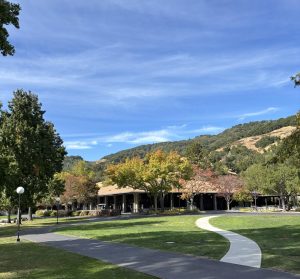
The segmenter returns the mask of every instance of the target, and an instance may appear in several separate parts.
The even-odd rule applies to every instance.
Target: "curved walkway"
[[[261,257],[262,257],[260,248],[257,243],[245,237],[233,232],[220,229],[211,225],[208,221],[212,218],[219,217],[218,215],[216,216],[210,216],[201,218],[196,221],[196,224],[199,228],[217,233],[230,241],[230,248],[224,257],[219,261],[230,263],[247,266],[259,268],[261,267]]]
[[[284,272],[233,264],[209,259],[169,252],[156,250],[123,244],[90,239],[85,239],[72,236],[61,235],[50,232],[54,229],[61,226],[75,226],[80,223],[64,224],[57,226],[56,225],[39,228],[33,228],[22,231],[21,238],[78,254],[138,271],[164,279],[180,279],[184,278],[195,279],[232,279],[233,277],[247,279],[299,279],[298,276]],[[105,218],[98,218],[97,222],[102,222],[109,219]],[[110,217],[111,220],[118,219],[115,217]],[[91,220],[86,222],[95,221]]]

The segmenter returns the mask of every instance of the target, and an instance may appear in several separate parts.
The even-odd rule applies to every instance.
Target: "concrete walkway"
[[[255,242],[250,239],[233,232],[223,230],[213,226],[209,222],[209,220],[219,216],[207,216],[209,217],[204,217],[197,220],[196,224],[199,228],[217,233],[230,241],[230,248],[226,255],[220,261],[230,263],[236,264],[259,268],[261,265],[261,260],[262,256],[260,247]]]
[[[203,258],[175,253],[167,252],[121,244],[89,239],[84,239],[71,236],[65,236],[54,233],[51,233],[51,226],[45,228],[33,229],[22,232],[22,238],[31,241],[43,244],[100,260],[106,262],[138,271],[160,278],[171,279],[187,278],[192,279],[233,279],[231,277],[247,279],[285,279],[300,278],[290,274],[264,269],[260,269],[211,260]]]

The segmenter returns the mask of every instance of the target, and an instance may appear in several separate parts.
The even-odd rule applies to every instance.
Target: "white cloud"
[[[185,124],[181,125],[175,125],[169,126],[163,129],[150,131],[134,132],[125,132],[111,135],[94,137],[95,138],[88,138],[84,140],[79,140],[69,141],[65,142],[67,149],[89,149],[93,147],[102,143],[106,143],[105,147],[112,147],[114,143],[121,143],[137,145],[140,144],[147,144],[163,142],[181,140],[197,136],[203,134],[215,134],[224,130],[225,129],[221,127],[211,126],[204,126],[198,129],[187,129],[188,125]],[[83,138],[78,135],[76,136],[79,138]]]
[[[259,111],[246,113],[239,116],[239,120],[244,120],[246,118],[250,117],[263,115],[275,112],[279,110],[279,108],[273,107],[269,107],[269,108],[262,110]]]
[[[78,150],[91,149],[92,147],[97,145],[99,143],[95,140],[91,140],[93,141],[65,141],[64,144],[68,150]]]

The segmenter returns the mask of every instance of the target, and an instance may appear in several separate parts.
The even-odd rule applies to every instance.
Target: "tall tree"
[[[109,178],[108,182],[116,184],[120,187],[124,187],[129,186],[135,189],[139,189],[144,190],[150,194],[154,199],[155,210],[157,210],[157,201],[160,197],[161,209],[164,209],[164,196],[174,187],[181,188],[180,179],[189,179],[192,174],[192,167],[186,158],[182,158],[178,153],[174,152],[167,153],[157,149],[157,151],[147,154],[146,159],[144,160],[138,158],[128,159],[123,163],[108,166],[107,170],[107,174]]]
[[[1,133],[1,143],[6,153],[11,156],[11,162],[16,165],[18,173],[18,181],[15,181],[15,188],[22,185],[25,189],[24,198],[29,208],[29,216],[32,220],[32,215],[31,208],[36,202],[41,200],[48,192],[48,183],[53,177],[55,173],[61,171],[64,157],[66,153],[62,140],[54,128],[54,126],[51,122],[45,121],[44,116],[45,111],[43,111],[36,95],[22,90],[17,90],[14,94],[13,100],[8,103],[8,111],[2,112]]]
[[[259,195],[259,194],[263,194],[265,193],[266,185],[268,185],[268,180],[266,174],[267,174],[267,170],[265,166],[260,164],[254,164],[247,169],[247,170],[242,173],[242,178],[244,181],[246,190],[250,192],[251,193],[256,205],[256,201]]]
[[[2,55],[5,56],[10,55],[14,55],[15,51],[15,50],[14,46],[10,44],[8,40],[9,34],[6,27],[4,26],[12,24],[15,28],[19,29],[19,20],[18,16],[21,9],[19,4],[14,4],[9,2],[5,0],[0,0],[0,50]]]

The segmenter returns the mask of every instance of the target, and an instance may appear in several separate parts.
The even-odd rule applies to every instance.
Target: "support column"
[[[115,196],[117,195],[113,196],[113,209],[116,210],[116,206],[117,196]]]
[[[215,194],[213,194],[213,204],[214,210],[217,210],[217,195]]]
[[[138,213],[139,211],[139,193],[135,193],[133,194],[134,196],[133,209],[133,213]]]
[[[203,194],[200,194],[200,210],[203,211],[204,211],[204,205],[203,198]]]
[[[125,213],[126,211],[126,194],[123,194],[122,197],[122,212]]]
[[[96,209],[99,210],[100,198],[99,194],[98,196],[97,194],[97,200]]]
[[[173,193],[170,193],[170,208],[173,209],[174,207],[174,200]]]
[[[90,202],[89,207],[90,210],[92,210],[92,202]]]

